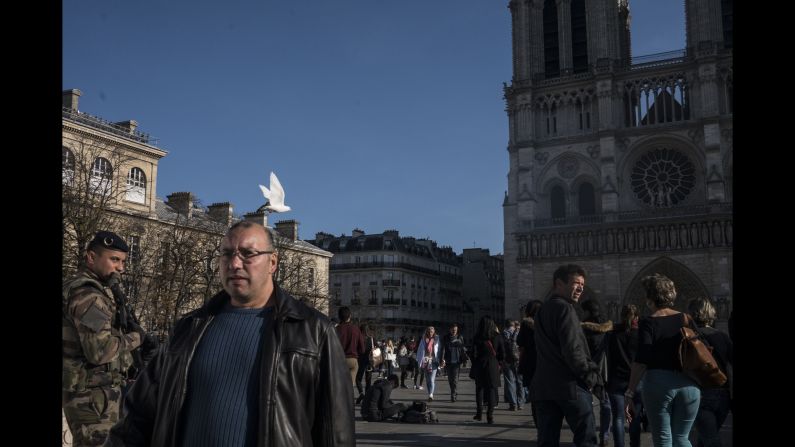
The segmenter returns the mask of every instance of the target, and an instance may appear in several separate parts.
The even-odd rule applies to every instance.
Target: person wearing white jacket
[[[421,371],[425,374],[429,401],[433,401],[433,395],[435,388],[435,378],[440,364],[439,353],[439,338],[433,326],[428,326],[419,344],[416,355],[417,361]]]

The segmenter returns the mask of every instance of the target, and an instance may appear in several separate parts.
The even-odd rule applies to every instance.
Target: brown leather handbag
[[[710,387],[719,387],[726,383],[727,377],[719,368],[717,363],[711,353],[712,349],[703,343],[699,334],[689,327],[690,319],[688,315],[684,313],[685,325],[681,329],[682,338],[679,348],[679,358],[683,372],[696,382],[701,388]]]

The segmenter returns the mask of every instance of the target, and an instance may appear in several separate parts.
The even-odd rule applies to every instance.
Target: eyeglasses
[[[265,251],[260,251],[245,249],[241,250],[222,250],[220,256],[223,260],[227,262],[231,261],[234,256],[238,257],[242,261],[247,264],[253,262],[255,257],[265,254],[271,254],[275,252],[271,250]]]

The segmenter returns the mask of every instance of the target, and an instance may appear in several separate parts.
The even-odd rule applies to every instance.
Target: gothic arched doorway
[[[675,303],[675,310],[684,311],[690,299],[701,296],[710,296],[709,292],[697,275],[690,270],[687,266],[668,257],[661,257],[651,262],[639,271],[632,280],[623,299],[623,304],[635,304],[638,308],[642,315],[647,315],[651,312],[645,303],[645,294],[641,282],[642,278],[657,273],[664,275],[673,281],[677,292],[677,297]]]

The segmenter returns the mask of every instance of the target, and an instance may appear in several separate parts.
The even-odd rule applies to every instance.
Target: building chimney
[[[134,133],[138,126],[138,124],[136,120],[126,120],[128,121],[123,121],[115,123],[116,125],[121,127],[129,133],[132,134]]]
[[[267,228],[268,224],[268,214],[262,207],[260,210],[253,212],[246,213],[244,216],[244,220],[254,222],[262,225]]]
[[[219,203],[214,203],[208,206],[208,214],[210,218],[228,227],[232,225],[231,224],[233,219],[233,205],[229,202],[223,202]]]
[[[282,236],[292,241],[298,240],[298,229],[300,222],[293,220],[278,221],[275,226],[276,231]]]
[[[192,213],[194,197],[192,193],[188,192],[176,192],[167,196],[167,204],[179,213],[184,215],[188,218],[192,218]]]
[[[81,90],[75,89],[71,89],[62,91],[63,107],[74,111],[78,111],[78,102],[79,98],[82,94]]]
[[[362,236],[365,234],[363,230],[357,228],[352,231],[352,237],[355,238],[361,236]]]

